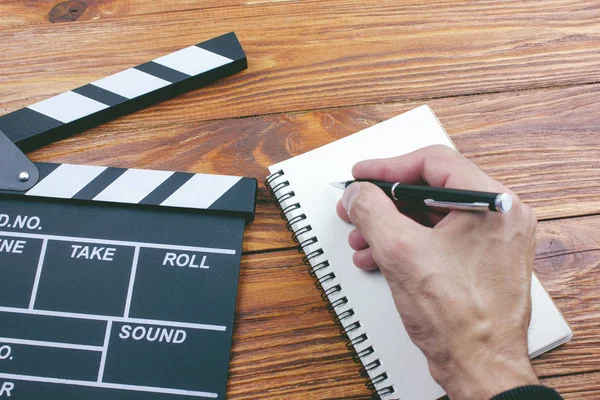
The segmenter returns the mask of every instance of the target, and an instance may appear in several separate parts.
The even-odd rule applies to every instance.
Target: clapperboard
[[[235,35],[231,33],[176,52],[0,117],[0,399],[177,400],[184,398],[224,398],[227,378],[244,227],[254,216],[257,181],[253,178],[63,164],[32,163],[21,150],[31,149],[219,79],[247,68],[246,57]]]

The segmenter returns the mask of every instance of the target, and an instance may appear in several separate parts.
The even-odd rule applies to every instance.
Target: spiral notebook
[[[423,354],[411,341],[403,326],[384,278],[381,274],[362,271],[352,265],[353,252],[347,243],[347,237],[353,227],[337,218],[335,206],[342,192],[331,187],[330,182],[351,179],[351,168],[358,160],[398,156],[429,145],[440,144],[455,148],[429,106],[422,106],[343,139],[269,167],[271,174],[265,182],[280,206],[295,240],[300,243],[312,268],[312,272],[337,314],[336,322],[343,326],[351,344],[370,378],[369,386],[383,399],[437,399],[445,394],[431,377]],[[535,275],[532,284],[532,318],[529,330],[529,354],[534,357],[571,339],[573,333]]]

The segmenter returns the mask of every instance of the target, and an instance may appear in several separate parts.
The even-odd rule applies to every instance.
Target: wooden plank
[[[494,94],[432,100],[428,103],[436,113],[460,151],[479,165],[482,169],[514,190],[533,207],[540,219],[600,213],[598,174],[600,166],[600,148],[597,106],[600,102],[600,85],[587,85],[580,87]],[[35,161],[54,161],[127,167],[137,167],[252,176],[264,179],[268,173],[267,166],[341,138],[417,106],[418,102],[386,104],[219,121],[177,121],[178,112],[175,100],[122,119],[30,154]],[[267,191],[262,186],[259,195],[256,220],[248,227],[244,248],[246,252],[294,246]]]
[[[346,398],[350,396],[361,396],[365,398],[368,392],[364,384],[366,380],[358,375],[359,366],[354,363],[328,312],[311,278],[307,273],[307,267],[301,264],[301,257],[296,251],[284,251],[243,257],[238,298],[238,308],[235,327],[227,399],[259,398],[264,399],[305,399],[309,392],[311,398]]]
[[[248,54],[250,68],[246,73],[181,98],[177,104],[179,119],[207,120],[351,105],[431,98],[596,82],[600,81],[600,39],[600,1],[544,0],[533,2],[507,2],[499,0],[477,3],[466,0],[433,2],[424,7],[422,1],[401,2],[386,0],[371,3],[348,0],[332,0],[325,2],[297,2],[258,4],[250,7],[223,7],[174,13],[134,15],[100,21],[6,27],[2,29],[3,49],[0,64],[2,112],[8,112],[178,49],[232,30],[236,31]]]
[[[534,363],[539,374],[549,376],[596,371],[600,370],[600,328],[597,323],[600,312],[600,216],[540,222],[538,229],[537,257],[535,267],[537,274],[555,301],[574,331],[574,337],[572,341],[556,350],[540,357]]]
[[[537,258],[540,260],[555,257],[566,257],[583,253],[600,250],[600,216],[596,215],[583,218],[576,218],[550,221],[546,221],[538,224],[537,233],[538,240],[537,247]]]
[[[0,21],[0,28],[19,25],[45,24],[92,20],[105,20],[117,17],[156,13],[169,13],[182,12],[190,10],[204,10],[217,7],[236,6],[242,6],[252,2],[241,0],[204,0],[200,2],[195,0],[158,1],[130,0],[126,1],[110,0],[70,0],[66,1],[48,0],[27,1],[9,0],[0,0],[0,13],[3,17]]]
[[[243,258],[228,398],[304,399],[309,392],[312,398],[365,398],[368,393],[364,387],[364,380],[357,376],[358,368],[348,356],[348,352],[319,294],[301,262],[301,255],[294,251],[277,252],[248,255]],[[600,327],[597,322],[600,309],[600,216],[541,222],[539,226],[537,256],[534,269],[574,330],[574,337],[571,342],[534,360],[535,371],[541,376],[590,373],[600,370]],[[568,391],[570,398],[575,398],[575,394],[599,393],[590,391],[599,377],[596,373],[594,381],[581,376],[564,379],[553,378],[544,381]]]
[[[596,399],[600,399],[600,373],[593,373],[591,374],[582,374],[550,378],[541,380],[543,383],[554,388],[562,395],[565,400]]]
[[[547,258],[536,262],[536,271],[574,331],[574,336],[573,340],[555,351],[542,356],[534,362],[538,374],[546,376],[560,375],[596,371],[600,370],[600,330],[598,326],[598,317],[600,313],[600,292],[598,288],[600,284],[600,250],[572,254],[568,256]]]

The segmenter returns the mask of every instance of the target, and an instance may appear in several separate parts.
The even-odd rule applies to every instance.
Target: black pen
[[[358,180],[361,182],[369,182],[377,186],[385,192],[387,196],[396,201],[405,201],[413,203],[423,203],[427,206],[472,211],[482,211],[486,210],[498,212],[505,214],[511,210],[513,202],[512,196],[507,193],[494,193],[475,191],[451,189],[418,185],[412,185],[371,180]],[[350,181],[330,183],[334,187],[343,190],[352,183],[357,181],[352,180]]]

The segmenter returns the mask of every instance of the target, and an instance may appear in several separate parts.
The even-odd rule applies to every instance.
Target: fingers
[[[369,183],[364,182],[352,183],[345,191],[342,200],[343,207],[347,216],[360,232],[362,238],[353,235],[348,239],[356,241],[355,245],[359,248],[365,243],[358,243],[362,240],[376,251],[379,248],[389,248],[392,241],[396,241],[399,237],[414,238],[425,228],[399,212],[392,200],[385,195],[382,190]]]
[[[470,161],[452,149],[446,146],[437,145],[423,148],[403,156],[388,159],[368,160],[356,164],[353,169],[353,175],[358,179],[371,179],[414,184],[424,183],[436,187],[441,187],[502,193],[511,193],[516,204],[518,201],[517,196],[501,184],[488,176]],[[438,231],[443,228],[463,230],[468,227],[481,224],[478,220],[482,217],[493,220],[501,216],[485,212],[484,214],[469,212],[452,212],[446,217],[435,216],[427,222],[422,215],[410,216],[427,226],[435,226]]]
[[[367,248],[362,250],[355,252],[353,256],[353,261],[356,266],[363,270],[372,270],[379,269],[373,257],[372,248]]]
[[[402,204],[396,202],[395,204],[399,212],[413,220],[427,227],[433,227],[438,223],[448,214],[449,210],[444,208],[433,208],[422,205]],[[339,218],[346,222],[350,223],[350,220],[340,200],[336,205],[336,212]]]
[[[470,190],[491,191],[505,188],[487,175],[471,162],[449,147],[440,145],[423,148],[399,157],[384,159],[368,160],[357,163],[354,167],[352,172],[356,179],[366,179],[381,180],[389,182],[400,182],[410,184],[426,183],[432,186],[455,188]]]
[[[369,246],[364,237],[357,229],[355,229],[349,234],[348,238],[348,242],[351,248],[356,251],[362,250],[368,248]]]
[[[340,218],[344,221],[350,223],[350,220],[346,211],[341,201],[341,200],[337,202],[336,208],[336,212],[339,218]]]
[[[369,245],[358,229],[353,229],[348,237],[348,242],[350,246],[355,252],[353,259],[354,264],[359,268],[365,270],[372,270],[379,269],[373,257],[372,251],[369,247]],[[337,210],[338,216],[347,222],[350,222],[348,215],[343,207],[341,200],[337,205]]]

